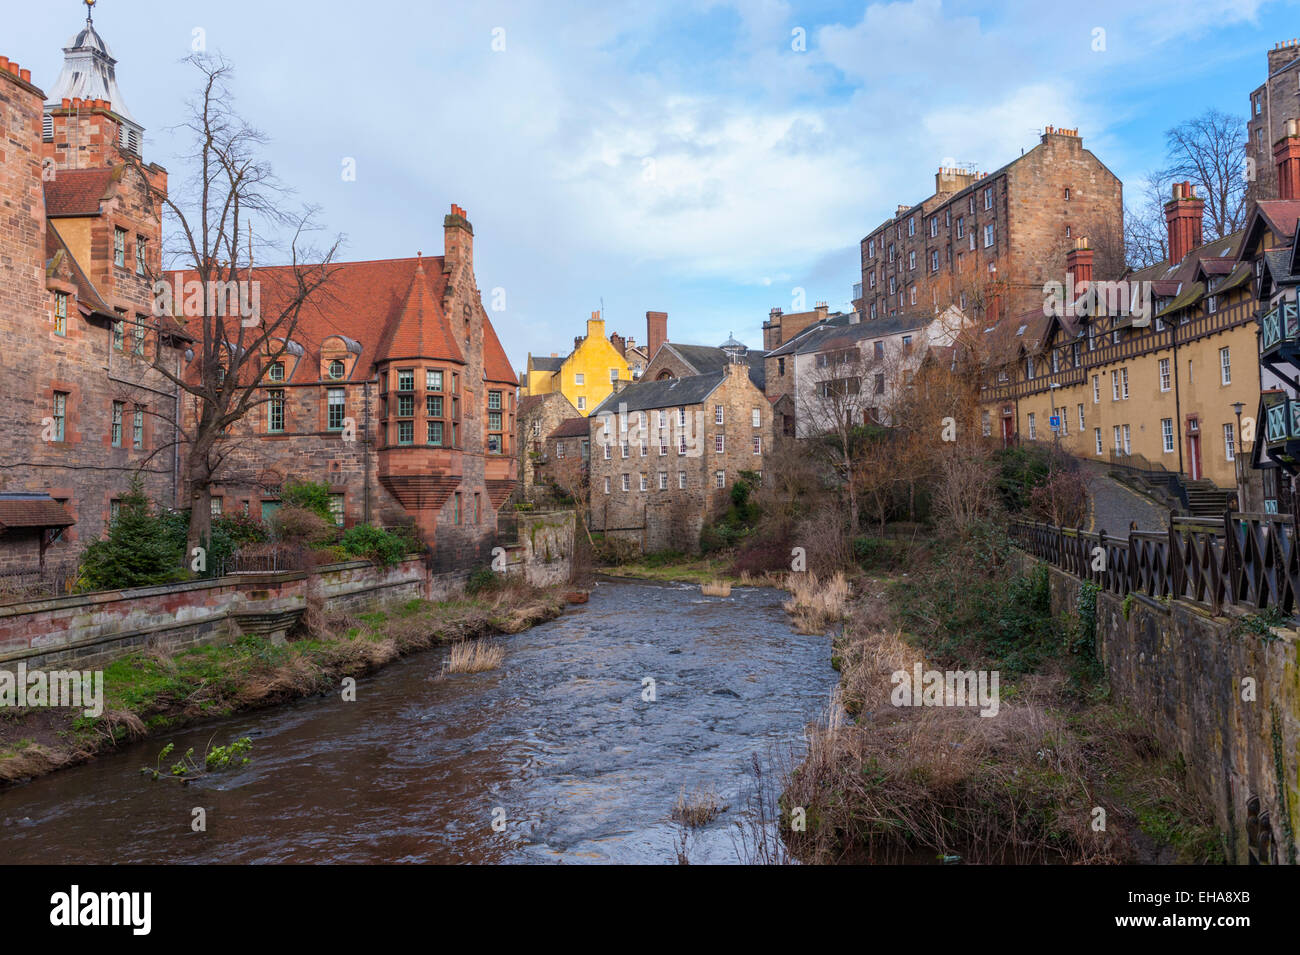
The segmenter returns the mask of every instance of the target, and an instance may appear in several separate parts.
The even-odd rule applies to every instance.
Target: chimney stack
[[[472,272],[473,266],[473,231],[465,210],[456,204],[451,204],[451,211],[444,219],[444,272],[450,272],[455,265],[463,265]]]
[[[649,358],[652,361],[660,346],[668,340],[667,329],[667,312],[646,311],[647,329],[647,347]]]
[[[1281,139],[1274,145],[1273,150],[1278,180],[1278,197],[1285,200],[1300,199],[1300,129],[1295,119],[1288,119]]]
[[[1168,232],[1169,262],[1172,266],[1182,261],[1192,249],[1202,244],[1202,231],[1204,200],[1195,196],[1195,187],[1188,181],[1173,184],[1172,199],[1164,206]]]
[[[1075,248],[1069,251],[1066,260],[1066,266],[1067,274],[1072,277],[1074,286],[1078,288],[1092,282],[1094,253],[1089,247],[1087,237],[1079,237],[1076,241]]]

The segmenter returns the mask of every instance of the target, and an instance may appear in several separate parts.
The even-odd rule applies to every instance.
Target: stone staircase
[[[1183,483],[1187,496],[1189,513],[1195,517],[1221,518],[1235,492],[1231,490],[1221,488],[1207,480],[1190,481],[1183,479]]]

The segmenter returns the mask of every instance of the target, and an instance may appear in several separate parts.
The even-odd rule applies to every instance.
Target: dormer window
[[[285,370],[283,362],[278,361],[271,364],[268,371],[268,376],[271,381],[276,382],[281,382],[285,380]]]
[[[328,376],[332,379],[341,379],[345,373],[345,365],[343,361],[337,359],[330,362],[328,370]]]

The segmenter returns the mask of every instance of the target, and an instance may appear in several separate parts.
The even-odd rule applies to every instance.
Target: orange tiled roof
[[[77,170],[57,170],[54,177],[44,183],[46,215],[50,217],[65,217],[95,215],[99,213],[100,202],[110,194],[112,185],[120,176],[123,167],[106,166],[101,168]]]

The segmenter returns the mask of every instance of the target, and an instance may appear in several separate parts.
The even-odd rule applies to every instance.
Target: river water
[[[694,586],[601,581],[587,603],[523,634],[497,638],[507,651],[500,670],[437,679],[446,650],[419,653],[358,681],[355,703],[330,695],[227,719],[124,748],[113,754],[0,793],[0,864],[37,862],[236,863],[267,862],[674,863],[681,829],[670,817],[681,787],[712,786],[729,809],[690,837],[687,852],[692,863],[735,863],[747,856],[736,825],[753,801],[752,753],[765,764],[799,753],[804,725],[825,708],[838,675],[829,667],[829,638],[796,635],[780,605],[784,594],[765,588],[735,588],[729,598],[704,598]],[[254,740],[250,765],[185,784],[151,781],[139,772],[168,740],[197,752],[246,734]],[[193,831],[194,808],[206,812],[206,831]],[[647,679],[653,679],[654,701],[646,701]]]

